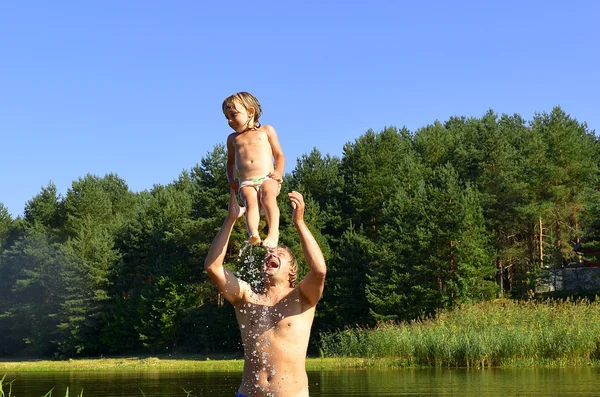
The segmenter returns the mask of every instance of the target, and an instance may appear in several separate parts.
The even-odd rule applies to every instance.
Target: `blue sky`
[[[64,196],[74,180],[89,173],[101,176],[112,172],[123,178],[134,192],[172,182],[184,170],[189,170],[217,144],[224,143],[230,131],[221,112],[221,100],[234,92],[249,91],[259,98],[263,109],[262,123],[275,126],[287,160],[286,173],[295,169],[296,159],[316,147],[324,154],[341,156],[343,146],[370,129],[380,131],[386,126],[408,127],[411,131],[454,115],[481,117],[490,107],[498,113],[518,113],[529,121],[536,112],[548,112],[556,105],[600,133],[600,3],[593,1],[381,1],[200,1],[25,1],[0,2],[0,200],[14,217],[22,214],[26,203],[52,181]]]

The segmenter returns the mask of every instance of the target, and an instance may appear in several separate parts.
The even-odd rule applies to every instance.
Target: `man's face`
[[[288,253],[282,249],[276,248],[267,252],[264,258],[262,273],[264,278],[265,277],[276,279],[282,279],[289,280],[289,275],[291,260]]]

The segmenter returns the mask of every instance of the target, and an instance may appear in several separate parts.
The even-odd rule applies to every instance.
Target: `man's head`
[[[288,281],[290,287],[295,287],[297,278],[298,263],[292,251],[287,246],[281,246],[267,252],[264,258],[263,269],[263,277],[275,280],[280,280],[284,279]]]

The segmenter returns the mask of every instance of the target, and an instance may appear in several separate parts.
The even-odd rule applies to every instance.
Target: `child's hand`
[[[280,185],[283,181],[282,176],[278,173],[275,171],[271,171],[267,176],[271,179],[276,180]]]

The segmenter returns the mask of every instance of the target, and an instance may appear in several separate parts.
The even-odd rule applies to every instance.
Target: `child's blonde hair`
[[[260,127],[259,119],[262,114],[261,106],[259,102],[256,97],[251,94],[247,92],[239,92],[226,98],[223,102],[222,106],[222,110],[224,114],[229,109],[235,109],[236,104],[241,104],[247,112],[250,108],[254,108],[254,127],[256,128]]]

